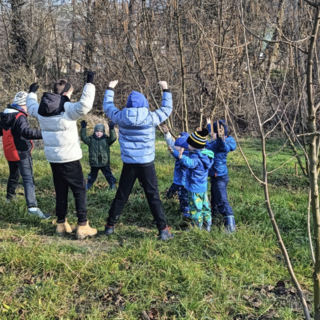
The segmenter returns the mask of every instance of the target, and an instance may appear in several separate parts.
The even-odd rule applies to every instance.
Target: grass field
[[[178,200],[165,200],[165,192],[172,182],[174,162],[168,155],[165,142],[159,139],[156,145],[156,165],[160,191],[168,221],[176,238],[169,242],[160,242],[142,190],[136,183],[113,237],[107,238],[103,233],[107,213],[115,193],[107,189],[107,184],[101,172],[94,188],[88,192],[88,215],[91,225],[98,228],[99,234],[93,239],[78,241],[72,237],[60,238],[54,235],[55,229],[51,220],[43,221],[27,216],[22,186],[18,189],[18,201],[9,205],[5,203],[6,183],[8,168],[4,156],[0,158],[0,319],[177,319],[303,319],[299,302],[292,284],[266,212],[262,187],[251,177],[239,152],[232,153],[229,157],[230,180],[229,191],[230,202],[234,210],[238,229],[235,234],[226,235],[221,228],[221,220],[217,219],[211,233],[197,230],[185,231],[186,226],[180,217]],[[312,306],[312,268],[307,238],[307,181],[302,177],[295,177],[294,162],[285,166],[270,177],[270,193],[274,211],[298,278]],[[37,198],[41,209],[54,215],[55,201],[51,171],[42,150],[36,150],[33,155]],[[260,144],[254,140],[243,141],[243,147],[256,173],[261,174]],[[118,142],[112,148],[111,168],[119,180],[122,165]],[[270,169],[274,168],[292,156],[290,149],[285,149],[282,153],[270,159]],[[76,223],[74,203],[70,193],[69,202],[69,221]],[[87,147],[83,145],[84,155],[82,162],[86,178],[89,171]],[[268,149],[268,153],[280,147],[276,140]]]

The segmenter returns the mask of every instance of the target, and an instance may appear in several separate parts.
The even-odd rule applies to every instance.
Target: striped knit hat
[[[187,143],[193,147],[197,149],[201,149],[204,148],[207,141],[206,138],[209,132],[207,132],[209,131],[205,128],[200,131],[197,131],[191,134],[187,140]]]
[[[28,93],[21,91],[22,92],[18,92],[15,96],[14,99],[13,104],[20,106],[22,106],[26,105],[26,99],[28,95]]]

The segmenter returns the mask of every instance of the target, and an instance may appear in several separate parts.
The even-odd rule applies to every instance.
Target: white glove
[[[110,88],[114,89],[118,83],[118,80],[113,80],[115,81],[111,81],[108,86]]]
[[[168,85],[166,81],[161,81],[158,83],[162,89],[163,90],[164,90],[168,89]]]

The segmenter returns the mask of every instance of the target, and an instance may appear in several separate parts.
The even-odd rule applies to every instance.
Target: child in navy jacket
[[[178,193],[180,205],[180,210],[184,218],[190,218],[188,198],[188,193],[186,189],[185,190],[186,170],[187,168],[181,164],[180,160],[176,160],[174,172],[174,180],[167,193],[167,198],[171,200],[177,191]],[[185,132],[180,133],[180,134],[176,141],[174,141],[171,135],[167,126],[163,124],[162,128],[164,132],[164,136],[167,144],[169,146],[174,150],[180,152],[183,147],[186,151],[183,152],[184,155],[188,155],[188,145],[187,141],[189,134]]]
[[[208,173],[213,163],[214,156],[213,152],[205,149],[206,141],[207,143],[206,137],[208,134],[208,129],[202,129],[201,131],[197,131],[189,136],[187,140],[189,152],[189,155],[183,155],[183,149],[179,152],[169,147],[172,154],[181,164],[187,168],[186,173],[186,182],[185,187],[188,192],[188,196],[191,218],[194,224],[201,229],[204,221],[206,222],[206,230],[210,232],[212,223],[211,212],[207,195],[207,183]]]
[[[209,172],[209,175],[211,179],[211,205],[212,211],[216,208],[224,217],[224,224],[227,232],[234,232],[236,229],[234,214],[228,200],[227,187],[229,180],[227,164],[227,157],[228,153],[234,151],[236,148],[236,142],[234,138],[228,135],[228,129],[225,123],[225,120],[220,120],[214,123],[212,137],[214,141],[207,143],[206,148],[214,152],[215,158],[214,163]],[[209,133],[211,131],[211,123],[210,119],[207,119]]]

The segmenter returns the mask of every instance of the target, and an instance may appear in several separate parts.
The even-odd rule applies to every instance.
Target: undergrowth
[[[91,225],[98,228],[99,232],[95,238],[77,242],[73,236],[62,238],[55,236],[55,227],[51,221],[42,221],[27,215],[22,185],[19,185],[17,203],[5,204],[8,165],[2,155],[0,163],[0,319],[93,319],[284,319],[302,319],[303,315],[296,293],[293,288],[267,214],[261,186],[253,179],[238,150],[228,157],[230,180],[228,191],[231,205],[234,209],[237,225],[237,233],[230,235],[224,234],[220,219],[215,219],[215,225],[211,233],[197,230],[185,231],[188,226],[180,217],[178,199],[165,200],[166,189],[172,184],[174,160],[168,156],[165,142],[159,138],[156,144],[156,167],[161,195],[167,218],[175,237],[171,242],[160,242],[143,192],[137,182],[114,233],[109,239],[103,234],[104,226],[111,203],[116,193],[110,190],[101,172],[93,189],[88,192],[88,216]],[[307,190],[308,183],[304,177],[295,175],[294,162],[290,162],[270,176],[270,195],[274,212],[298,278],[310,301],[312,296],[312,268],[306,232]],[[40,208],[54,216],[55,198],[51,170],[42,150],[36,150],[33,154],[37,200]],[[255,172],[261,174],[260,144],[254,140],[246,140],[241,144]],[[118,142],[112,146],[111,167],[115,177],[119,180],[122,166]],[[284,149],[281,153],[270,158],[270,171],[292,157],[290,150]],[[74,200],[69,194],[69,221],[76,223]],[[89,172],[87,148],[83,145],[84,155],[82,163],[86,178]],[[275,141],[269,145],[268,153],[279,149],[279,143]]]

